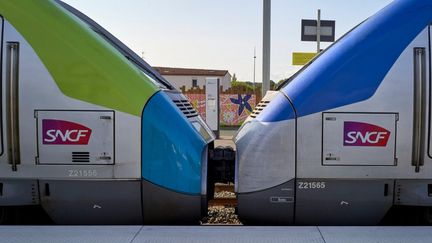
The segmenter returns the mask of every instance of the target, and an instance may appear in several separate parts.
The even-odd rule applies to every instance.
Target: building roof
[[[164,76],[219,76],[225,76],[228,72],[229,74],[228,70],[221,70],[201,69],[180,68],[162,67],[153,67],[154,69]]]

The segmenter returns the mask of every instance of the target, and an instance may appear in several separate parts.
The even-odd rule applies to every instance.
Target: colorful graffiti
[[[250,114],[255,106],[256,102],[256,98],[255,95],[247,94],[220,94],[220,126],[240,126],[246,119]],[[205,94],[193,94],[189,93],[185,94],[190,101],[194,107],[205,120]]]
[[[238,99],[230,98],[231,102],[237,105],[239,105],[238,114],[240,116],[241,116],[245,108],[246,108],[247,111],[252,112],[252,108],[248,102],[251,97],[251,95],[245,95],[243,98],[241,94],[238,94]]]
[[[205,120],[206,116],[206,107],[205,94],[196,94],[186,93],[188,94],[184,94],[189,100],[194,108],[195,108],[204,120]]]

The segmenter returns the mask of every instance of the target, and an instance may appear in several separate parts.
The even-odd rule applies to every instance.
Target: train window
[[[209,141],[215,138],[212,132],[206,129],[208,127],[202,124],[205,123],[201,120],[197,120],[199,121],[192,121],[192,124],[195,129],[199,132],[204,139],[204,140],[208,142]]]

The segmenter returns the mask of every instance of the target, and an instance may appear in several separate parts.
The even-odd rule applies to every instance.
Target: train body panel
[[[277,95],[271,94],[271,100],[262,111],[255,111],[255,119],[249,119],[243,126],[235,139],[237,147],[237,167],[247,171],[249,176],[253,175],[258,182],[278,175],[295,175],[295,192],[293,201],[295,210],[291,213],[281,212],[286,219],[275,218],[270,195],[262,193],[275,189],[279,185],[272,185],[258,190],[240,191],[251,186],[241,183],[251,183],[241,178],[246,176],[239,173],[236,181],[239,217],[248,223],[267,224],[336,225],[371,225],[378,224],[399,206],[410,206],[427,213],[431,206],[432,161],[429,156],[431,115],[430,108],[431,97],[430,26],[432,19],[432,5],[430,1],[400,0],[393,3],[365,21],[327,49],[284,84]],[[261,134],[259,129],[247,129],[254,123],[264,123],[273,135],[265,138],[271,143],[250,143],[236,141],[242,137],[259,141]],[[256,164],[272,166],[273,161],[285,161],[285,168],[295,168],[294,171],[285,171],[260,170]],[[268,213],[248,210],[255,202],[267,202]],[[244,155],[244,151],[260,150],[262,154],[257,158],[273,158],[267,161],[254,161],[252,156]],[[296,125],[290,130],[279,128],[279,123],[288,121]],[[293,133],[295,138],[293,143],[281,143],[279,137],[290,138]],[[286,150],[295,144],[295,152],[288,154]],[[291,116],[290,108],[294,110],[295,117]],[[272,147],[282,148],[277,153]],[[428,218],[426,213],[420,217]]]
[[[207,143],[201,134],[197,133],[193,124],[198,125],[208,139],[211,139],[210,132],[204,129],[204,123],[194,119],[192,124],[180,113],[172,112],[178,109],[174,103],[167,102],[170,98],[167,94],[160,92],[152,97],[143,113],[142,136],[143,140],[142,147],[142,172],[143,178],[161,186],[180,192],[198,195],[201,193],[201,183],[202,171],[201,164]],[[184,95],[176,95],[175,102],[181,106],[180,102],[188,103]],[[173,125],[173,120],[182,121]],[[189,136],[184,136],[184,134],[189,134]]]
[[[236,138],[236,143],[238,147],[237,152],[237,170],[236,174],[237,186],[236,191],[242,193],[258,191],[277,186],[295,178],[295,120],[288,120],[269,124],[256,121],[252,121],[244,125]],[[281,158],[280,154],[286,155]],[[284,131],[282,134],[280,131]]]
[[[0,171],[0,175],[5,178],[11,177],[16,178],[61,178],[82,179],[96,178],[105,179],[120,178],[139,179],[141,176],[139,163],[141,150],[140,145],[141,136],[135,132],[141,128],[141,118],[136,116],[118,111],[114,112],[110,109],[79,100],[74,99],[64,95],[59,88],[50,73],[25,39],[5,20],[4,31],[3,60],[7,60],[8,56],[7,43],[19,42],[19,80],[20,84],[17,104],[19,104],[19,134],[20,150],[26,152],[20,154],[21,159],[19,167],[15,172],[11,174],[11,166],[9,162],[9,151],[7,147],[7,133],[3,133],[3,143],[5,150],[2,158],[4,169]],[[88,113],[107,112],[112,112],[111,119],[113,130],[122,132],[116,134],[112,150],[107,152],[106,156],[111,157],[106,166],[96,163],[86,163],[85,170],[72,161],[72,152],[69,160],[58,161],[57,164],[69,164],[69,166],[50,166],[39,160],[38,155],[44,143],[38,141],[43,139],[42,126],[37,127],[44,119],[38,119],[38,113],[50,112],[59,114],[47,118],[72,122],[77,121],[73,114],[79,115],[79,111]],[[89,147],[82,145],[52,144],[47,146],[54,147],[59,150],[70,147],[77,152],[94,152],[85,150]],[[3,89],[3,131],[8,131],[7,110],[7,89]],[[7,65],[3,65],[3,80],[7,80]],[[88,156],[103,157],[102,153]],[[122,146],[126,141],[130,142],[130,146]],[[6,81],[3,87],[8,87]],[[98,139],[107,139],[103,137]]]
[[[296,224],[303,225],[375,225],[380,223],[392,206],[393,202],[393,197],[394,181],[381,179],[369,180],[347,179],[297,179],[295,218]]]
[[[24,1],[0,1],[0,12],[2,23],[2,33],[1,132],[0,136],[2,151],[0,155],[0,207],[7,206],[40,205],[56,224],[161,224],[198,223],[207,206],[207,152],[214,139],[214,135],[183,95],[126,46],[91,19],[61,1]]]
[[[68,180],[39,180],[40,199],[40,203],[44,209],[54,222],[61,224],[97,224],[101,225],[120,224],[143,224],[141,196],[142,198],[140,181],[134,180],[77,180],[72,182]]]
[[[414,76],[414,48],[420,47],[425,49],[425,54],[429,52],[429,28],[425,28],[421,33],[402,53],[389,71],[372,97],[364,101],[330,110],[323,113],[318,113],[298,118],[298,177],[303,178],[407,178],[432,178],[432,170],[428,169],[432,164],[426,155],[424,165],[418,173],[412,165],[412,154],[413,146],[412,142],[413,130],[414,86],[412,81]],[[375,159],[372,154],[368,154],[368,160],[374,160],[370,166],[346,166],[342,164],[338,166],[338,154],[334,155],[335,163],[330,166],[324,166],[326,157],[324,153],[324,141],[323,134],[339,132],[339,139],[333,143],[343,144],[343,129],[325,131],[323,125],[333,121],[324,121],[334,114],[339,115],[343,113],[357,115],[349,121],[364,122],[372,118],[366,123],[379,125],[383,123],[382,116],[388,114],[396,114],[394,122],[383,127],[391,131],[390,138],[396,140],[394,151],[394,163],[383,166],[378,155]],[[426,65],[429,71],[429,58],[426,58]],[[370,151],[379,147],[364,147]],[[429,74],[427,70],[425,79],[430,81]],[[350,146],[359,151],[362,147]],[[391,147],[390,140],[388,144],[383,149]],[[314,139],[322,143],[311,143]],[[429,104],[429,94],[425,104]],[[424,133],[428,134],[427,125]],[[427,139],[423,144],[427,145]],[[428,90],[429,86],[424,88]],[[356,156],[361,158],[360,154]]]
[[[295,201],[295,178],[289,181],[279,185],[262,190],[246,193],[237,193],[238,207],[238,214],[242,221],[246,224],[289,225],[294,223]]]

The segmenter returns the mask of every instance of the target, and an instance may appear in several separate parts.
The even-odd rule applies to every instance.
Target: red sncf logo
[[[52,145],[88,145],[92,130],[86,126],[76,123],[67,121],[51,119],[42,120],[43,144]]]
[[[371,124],[359,122],[354,122],[348,121],[344,123],[344,146],[368,146],[383,147],[387,146],[388,141],[391,133],[384,128]]]

